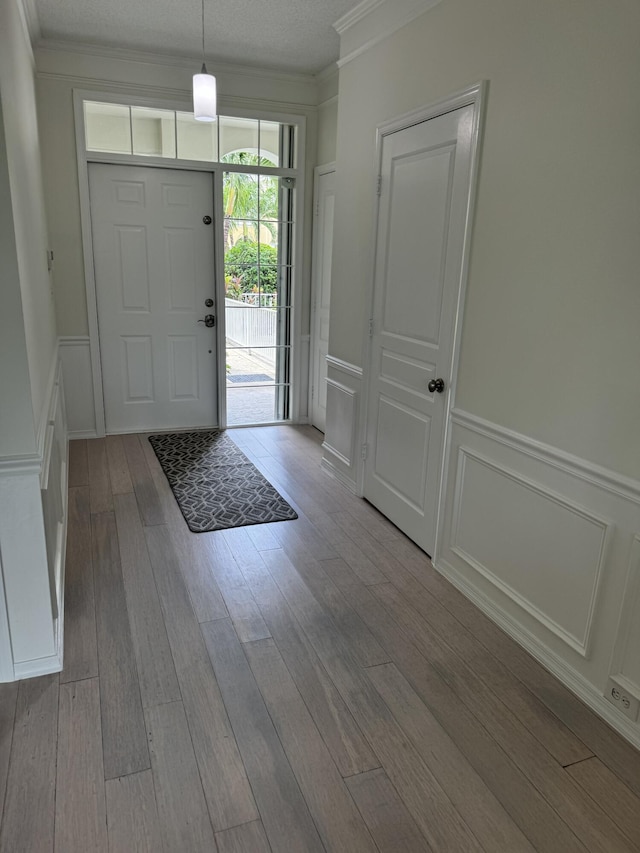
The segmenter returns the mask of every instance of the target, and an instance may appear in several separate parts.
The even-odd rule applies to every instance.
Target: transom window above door
[[[255,157],[253,164],[265,169],[276,168],[295,168],[295,126],[273,121],[219,115],[215,122],[207,123],[196,121],[192,113],[177,110],[161,109],[93,101],[83,101],[86,151],[91,152],[155,157],[215,163],[238,163],[238,155],[249,153]]]

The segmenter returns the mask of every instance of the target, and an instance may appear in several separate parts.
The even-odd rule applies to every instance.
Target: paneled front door
[[[210,427],[218,424],[216,346],[215,304],[212,176],[207,173],[128,166],[91,164],[89,173],[94,260],[106,424],[108,433],[191,427]]]

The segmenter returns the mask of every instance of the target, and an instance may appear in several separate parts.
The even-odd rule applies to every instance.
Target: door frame
[[[484,130],[486,106],[489,85],[486,79],[458,92],[379,124],[376,129],[375,160],[375,191],[377,191],[381,171],[383,142],[387,136],[461,108],[473,106],[473,120],[471,136],[471,164],[466,208],[461,269],[458,285],[453,331],[452,359],[450,375],[445,377],[446,387],[442,452],[436,501],[435,540],[434,552],[431,556],[434,564],[438,561],[441,548],[441,523],[451,448],[451,413],[455,403],[460,354],[460,343],[468,276],[468,271],[481,150],[481,142]],[[365,323],[363,335],[362,361],[363,367],[363,387],[358,434],[363,453],[358,473],[357,488],[360,495],[364,495],[364,478],[365,466],[370,461],[365,458],[372,376],[371,365],[372,350],[369,323]],[[372,248],[366,298],[369,311],[368,318],[374,319],[374,289],[376,270],[375,260],[381,196],[377,195],[372,228]]]
[[[130,89],[123,91],[86,90],[73,88],[73,104],[84,277],[87,311],[96,438],[106,436],[101,354],[100,347],[89,186],[89,163],[141,166],[164,169],[208,172],[212,177],[214,214],[217,199],[222,197],[224,171],[258,171],[251,167],[237,167],[230,164],[164,158],[141,155],[121,155],[87,151],[83,106],[85,101],[92,101],[190,112],[193,107],[189,98],[145,97],[132,94]],[[272,171],[276,177],[294,177],[296,191],[293,241],[296,260],[293,289],[291,296],[290,407],[289,423],[300,423],[302,370],[301,363],[305,349],[302,309],[305,287],[309,273],[305,265],[306,177],[306,115],[257,109],[254,102],[245,108],[240,99],[222,99],[218,106],[224,115],[275,121],[297,126],[296,168],[279,168]],[[226,429],[226,375],[224,261],[222,230],[216,224],[214,231],[214,245],[216,316],[218,371],[218,429]]]
[[[313,221],[311,247],[312,264],[311,269],[311,295],[310,330],[310,346],[308,403],[309,423],[312,423],[314,380],[316,369],[316,359],[318,358],[315,333],[319,283],[316,276],[317,266],[315,262],[318,236],[318,208],[319,200],[318,196],[319,180],[322,176],[336,172],[336,161],[331,162],[314,167],[313,197],[312,201],[313,207]]]

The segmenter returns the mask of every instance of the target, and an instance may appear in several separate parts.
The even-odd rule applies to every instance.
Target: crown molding
[[[32,45],[36,43],[40,39],[41,33],[39,20],[35,0],[18,0],[18,5],[20,6],[29,39]]]
[[[315,75],[315,80],[321,84],[326,82],[334,76],[339,74],[339,70],[337,62],[333,62]]]
[[[202,59],[172,54],[163,54],[82,42],[47,39],[39,38],[35,45],[36,51],[49,51],[79,54],[92,57],[97,57],[155,65],[193,69],[194,63],[199,64]],[[216,74],[224,74],[264,79],[269,78],[275,80],[314,85],[317,75],[286,71],[278,69],[216,61],[215,57],[207,56],[206,60]],[[33,0],[24,0],[24,2],[33,2]]]
[[[336,22],[334,27],[340,36],[340,57],[336,65],[340,68],[363,53],[382,41],[396,31],[443,1],[441,0],[364,0]]]
[[[387,0],[360,0],[362,1],[346,13],[335,22],[333,26],[336,31],[340,35],[366,17],[375,9]]]

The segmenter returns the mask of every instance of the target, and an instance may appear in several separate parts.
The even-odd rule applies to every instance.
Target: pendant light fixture
[[[204,0],[202,0],[202,68],[200,73],[193,75],[193,96],[194,118],[199,121],[210,122],[215,121],[217,116],[217,95],[216,78],[207,72],[205,61],[205,33]]]

